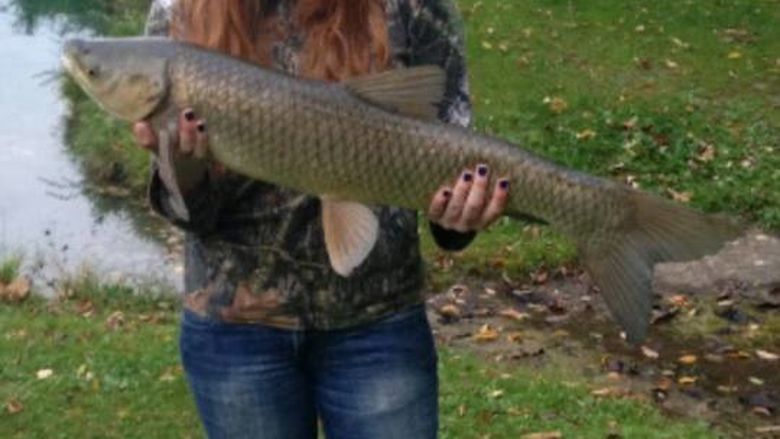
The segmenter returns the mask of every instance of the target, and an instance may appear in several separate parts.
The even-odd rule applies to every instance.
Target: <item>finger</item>
[[[156,151],[158,142],[154,131],[148,122],[138,122],[133,125],[133,134],[138,145],[143,148],[152,151]]]
[[[476,176],[464,206],[461,218],[462,226],[467,229],[472,230],[479,225],[486,203],[486,193],[489,180],[489,168],[485,165],[478,165],[476,172]]]
[[[196,127],[195,142],[195,146],[194,153],[196,157],[201,159],[205,158],[208,152],[208,135],[207,126],[204,120],[202,119],[197,121]]]
[[[493,191],[492,197],[487,206],[484,210],[479,225],[479,230],[486,228],[498,219],[503,213],[508,201],[510,185],[509,180],[503,179],[498,181]]]
[[[442,225],[448,228],[453,228],[457,229],[456,227],[462,214],[463,208],[474,180],[473,173],[469,170],[468,170],[463,172],[463,173],[453,188],[453,193],[441,221]]]
[[[446,187],[441,189],[435,194],[431,203],[429,207],[428,217],[431,221],[438,222],[440,221],[447,207],[449,201],[452,196],[452,190]]]
[[[187,155],[192,154],[195,148],[197,133],[197,127],[198,121],[194,112],[192,109],[186,109],[180,114],[179,121],[179,151],[182,153]]]

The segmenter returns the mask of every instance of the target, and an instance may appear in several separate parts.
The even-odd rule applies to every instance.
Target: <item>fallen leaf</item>
[[[578,140],[583,141],[587,141],[592,139],[596,137],[597,133],[594,130],[590,129],[586,129],[576,134],[577,141]]]
[[[521,436],[521,439],[563,439],[563,434],[559,431],[553,431],[549,432],[541,432],[528,434]]]
[[[489,395],[490,398],[495,399],[501,398],[504,394],[504,391],[502,390],[494,390],[496,391],[492,391]]]
[[[697,377],[683,376],[678,379],[678,384],[682,385],[683,386],[691,385],[695,384],[698,380],[698,378]]]
[[[750,376],[748,379],[751,384],[758,386],[762,386],[765,384],[764,380],[763,380],[759,378]]]
[[[699,148],[698,155],[695,157],[697,161],[705,163],[713,161],[715,158],[716,153],[716,149],[714,145],[709,143],[702,143]]]
[[[766,361],[776,361],[780,360],[780,355],[770,352],[762,350],[757,350],[756,353],[759,359]]]
[[[667,391],[671,389],[673,384],[673,381],[667,377],[662,377],[658,382],[656,386],[657,388],[662,390]]]
[[[620,398],[628,396],[631,393],[628,389],[616,387],[607,387],[591,391],[591,396],[603,398],[609,397],[616,398]]]
[[[675,70],[679,68],[679,64],[676,62],[672,60],[668,59],[666,59],[665,62],[666,67],[670,69]]]
[[[659,358],[660,354],[656,351],[646,346],[641,346],[641,350],[644,356],[650,359],[654,360]]]
[[[550,111],[556,114],[560,114],[568,109],[568,104],[563,98],[559,97],[544,97],[543,103],[547,104]]]
[[[517,321],[523,321],[529,319],[531,316],[527,313],[521,312],[513,308],[508,308],[503,310],[498,314],[502,317],[508,318]]]
[[[758,406],[760,407],[754,407],[752,408],[752,412],[759,415],[767,417],[771,417],[772,415],[772,410],[766,407],[762,407]]]
[[[692,365],[698,362],[698,357],[695,355],[682,355],[678,360],[678,362],[684,365]]]
[[[737,59],[741,59],[743,55],[742,54],[741,52],[737,51],[731,51],[727,56],[728,59],[736,60]]]
[[[497,330],[493,329],[489,324],[484,324],[480,329],[473,337],[474,340],[480,342],[491,342],[495,341],[499,338],[499,334]]]
[[[623,128],[626,130],[632,130],[637,126],[638,120],[638,118],[639,117],[635,116],[624,122],[623,123]]]
[[[523,339],[523,334],[520,332],[515,331],[517,332],[512,332],[508,334],[507,335],[507,340],[511,343],[521,343]]]
[[[49,378],[53,376],[54,372],[52,369],[41,369],[36,372],[36,378],[40,380],[44,380]]]
[[[29,295],[31,288],[31,284],[28,279],[21,277],[4,286],[4,288],[0,289],[0,299],[15,303],[23,302]]]
[[[25,409],[23,405],[17,398],[13,397],[7,401],[5,405],[5,408],[8,413],[12,415],[19,413]]]
[[[724,394],[731,394],[735,393],[740,389],[736,386],[730,386],[720,385],[716,387],[717,391]]]
[[[667,188],[667,191],[674,201],[682,203],[689,203],[693,195],[693,192],[689,191],[682,192],[678,192],[670,188]]]
[[[456,305],[452,304],[447,304],[438,309],[437,312],[443,317],[452,319],[456,319],[461,317],[461,311]]]
[[[115,311],[107,317],[105,323],[107,328],[114,331],[124,326],[125,322],[125,314],[121,311]]]
[[[690,306],[690,301],[688,297],[689,296],[681,295],[674,295],[668,299],[668,301],[671,305],[683,308]]]

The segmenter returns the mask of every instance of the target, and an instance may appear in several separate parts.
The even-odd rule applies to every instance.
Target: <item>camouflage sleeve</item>
[[[411,16],[407,25],[409,65],[439,65],[445,70],[447,78],[445,93],[439,116],[442,121],[468,127],[471,122],[471,105],[469,94],[464,41],[464,30],[461,18],[452,0],[409,0],[412,7]]]
[[[171,12],[173,4],[173,0],[154,0],[151,5],[149,13],[146,22],[144,34],[148,36],[167,36],[169,33]]]
[[[407,30],[409,44],[408,53],[410,65],[439,65],[445,70],[447,81],[444,98],[440,110],[439,118],[444,122],[464,126],[471,125],[471,106],[468,88],[468,79],[466,66],[463,24],[459,14],[452,0],[410,0],[412,11]],[[475,239],[476,233],[462,233],[446,229],[430,221],[430,230],[435,241],[440,248],[450,251],[459,251],[468,246]]]

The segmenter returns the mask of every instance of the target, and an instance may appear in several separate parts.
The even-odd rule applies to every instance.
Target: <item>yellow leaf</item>
[[[741,59],[743,55],[742,54],[741,52],[737,51],[732,51],[727,55],[728,59],[736,60],[737,59]]]
[[[13,397],[5,403],[5,407],[6,411],[12,415],[19,413],[24,410],[24,406],[19,400]]]
[[[576,135],[577,140],[585,141],[590,140],[596,137],[597,133],[594,130],[590,129],[586,129],[576,134],[578,135]]]
[[[563,98],[559,97],[545,97],[543,103],[547,104],[550,111],[556,114],[560,114],[568,109],[568,104]]]
[[[483,41],[481,45],[482,45],[483,48],[487,50],[491,50],[493,49],[493,45],[489,42],[487,41]]]
[[[682,192],[678,192],[668,187],[667,191],[673,199],[678,202],[685,203],[689,203],[693,195],[693,192],[689,191]]]
[[[522,436],[521,435],[521,439],[563,439],[563,434],[559,431],[552,431],[550,432],[543,432],[527,434]]]
[[[499,333],[489,325],[485,323],[480,329],[473,337],[475,341],[482,342],[491,342],[496,341],[499,337]]]
[[[678,383],[684,386],[691,385],[695,384],[698,380],[698,378],[697,377],[683,376],[678,379]]]
[[[692,365],[698,362],[698,357],[695,355],[683,355],[685,356],[681,356],[678,360],[678,362],[684,365]]]
[[[49,378],[53,376],[54,372],[52,369],[41,369],[36,372],[36,378],[40,380],[44,380]]]
[[[660,354],[656,351],[646,346],[641,346],[641,350],[644,356],[650,359],[654,360],[659,358]]]
[[[499,314],[500,316],[508,318],[517,321],[523,321],[529,319],[530,315],[527,313],[520,312],[513,308],[508,308],[503,310]]]

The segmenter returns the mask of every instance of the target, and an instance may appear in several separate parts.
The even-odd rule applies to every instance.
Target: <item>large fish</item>
[[[71,40],[64,45],[63,64],[68,73],[104,109],[126,121],[150,120],[161,131],[163,168],[170,166],[170,137],[175,134],[175,116],[187,106],[208,119],[210,156],[234,171],[250,177],[317,195],[322,198],[322,216],[326,245],[333,268],[346,277],[369,255],[377,236],[377,220],[367,205],[390,205],[424,210],[441,185],[454,179],[462,169],[483,163],[489,165],[493,176],[508,178],[512,186],[506,216],[521,218],[531,216],[543,220],[576,242],[580,258],[631,342],[641,341],[646,335],[652,303],[651,286],[653,267],[656,262],[695,259],[718,250],[725,242],[738,236],[741,229],[729,221],[704,214],[611,181],[563,168],[503,140],[435,121],[445,82],[442,70],[430,66],[396,70],[336,84],[300,79],[204,49],[166,39],[132,38],[120,39]],[[167,182],[181,211],[186,209],[169,172]]]

